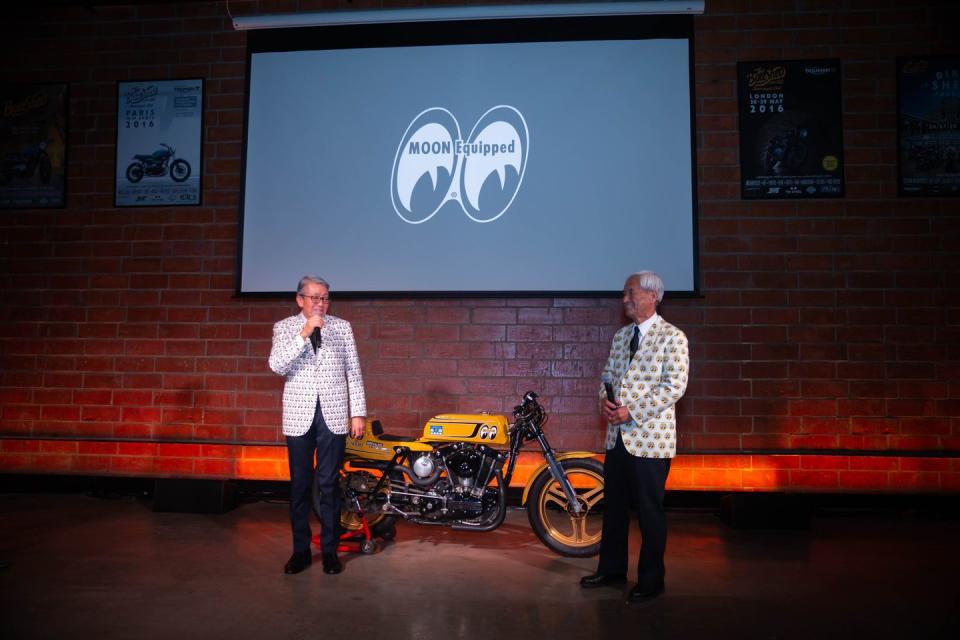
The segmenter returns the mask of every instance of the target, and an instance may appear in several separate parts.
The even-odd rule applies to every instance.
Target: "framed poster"
[[[897,59],[898,147],[898,195],[903,196],[921,196],[948,197],[960,195],[960,57],[956,56],[901,58]]]
[[[53,208],[65,206],[68,84],[63,83],[53,84],[0,84],[0,208]]]
[[[741,193],[742,199],[796,199],[841,197],[844,193],[844,175],[841,109],[841,65],[838,59],[821,60],[738,62],[738,90],[740,133]]]
[[[115,205],[119,207],[130,206],[166,206],[197,205],[201,204],[201,178],[203,115],[203,79],[198,79],[118,82],[118,98],[115,185]]]

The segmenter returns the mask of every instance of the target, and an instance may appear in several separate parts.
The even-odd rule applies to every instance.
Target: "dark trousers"
[[[316,406],[314,419],[308,432],[301,436],[286,436],[291,485],[290,512],[294,552],[310,552],[311,539],[310,516],[312,501],[313,482],[316,482],[320,497],[319,509],[321,550],[325,553],[336,551],[340,533],[339,523],[340,509],[339,473],[345,449],[345,434],[335,434],[330,431],[323,418],[319,401]],[[317,460],[314,469],[314,456]]]
[[[671,458],[642,458],[631,455],[625,448],[619,434],[615,448],[606,452],[604,468],[604,508],[598,574],[627,574],[628,556],[629,513],[631,505],[636,506],[642,538],[638,567],[638,584],[643,588],[652,588],[662,581],[665,575],[664,556],[667,538],[667,522],[663,504],[666,480],[669,472]]]

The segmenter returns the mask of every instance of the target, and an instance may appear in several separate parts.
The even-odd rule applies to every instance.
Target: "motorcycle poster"
[[[898,192],[900,196],[918,196],[947,197],[960,195],[960,57],[919,57],[901,58],[897,59],[898,113]]]
[[[738,62],[738,91],[740,135],[741,193],[742,199],[797,199],[842,197],[844,193],[844,175],[841,110],[841,65],[838,59],[821,60]]]
[[[186,79],[181,80],[118,82],[118,110],[115,183],[115,205],[119,207],[132,206],[166,206],[197,205],[201,204],[201,171],[203,96],[203,79]]]
[[[22,85],[0,84],[0,209],[27,208],[55,208],[65,206],[67,118],[67,84],[38,84]]]

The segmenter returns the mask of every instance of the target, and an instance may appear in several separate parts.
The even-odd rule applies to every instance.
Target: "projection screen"
[[[289,292],[303,273],[317,273],[328,280],[338,295],[502,295],[607,294],[619,290],[625,275],[646,267],[659,271],[669,291],[688,293],[697,291],[691,20],[688,15],[620,18],[539,19],[284,29],[249,33],[248,78],[239,257],[238,295]]]

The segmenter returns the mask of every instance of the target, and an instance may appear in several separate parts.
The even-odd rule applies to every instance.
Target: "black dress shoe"
[[[284,574],[296,574],[301,572],[310,566],[312,561],[311,553],[308,551],[304,552],[294,552],[284,567]]]
[[[323,553],[322,557],[323,569],[324,573],[329,574],[339,574],[342,570],[342,565],[335,552]]]
[[[664,582],[661,581],[651,587],[642,587],[638,584],[629,591],[627,598],[627,604],[638,604],[652,600],[664,593],[665,587]]]
[[[595,588],[604,586],[617,585],[626,581],[626,576],[623,574],[609,574],[595,573],[581,578],[580,585],[583,588]]]

